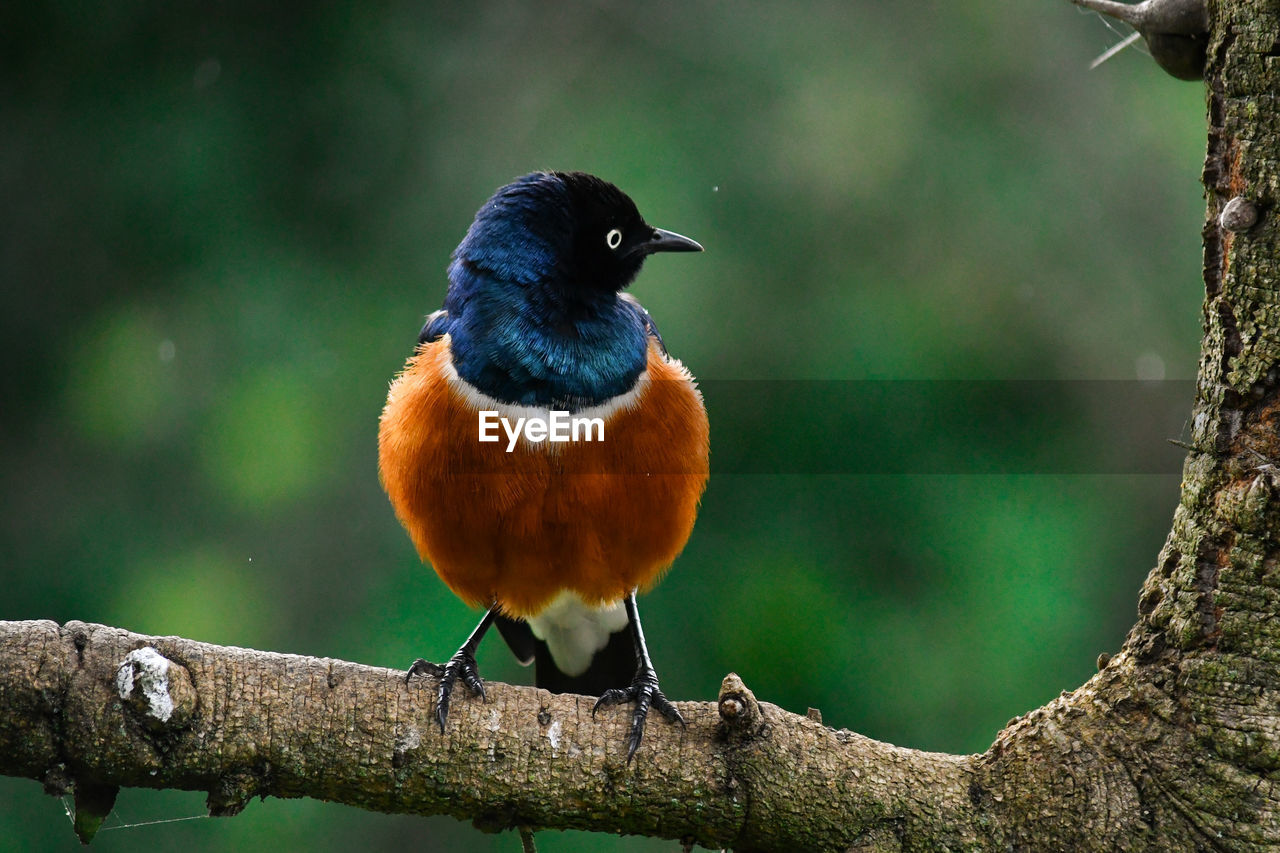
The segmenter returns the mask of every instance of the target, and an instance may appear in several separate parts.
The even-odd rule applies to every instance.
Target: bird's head
[[[629,390],[646,366],[649,322],[640,306],[617,296],[635,277],[649,254],[666,251],[700,251],[702,247],[691,239],[647,225],[631,199],[611,183],[580,172],[537,172],[523,177],[497,191],[477,213],[464,239],[453,253],[444,312],[428,323],[424,336],[449,334],[453,365],[460,377],[493,398],[523,405],[593,405]]]
[[[454,263],[479,268],[499,280],[523,285],[551,287],[588,300],[601,295],[612,295],[629,285],[650,253],[703,250],[696,241],[646,224],[633,201],[613,184],[582,172],[537,172],[525,176],[498,190],[479,210],[466,236],[454,252]]]

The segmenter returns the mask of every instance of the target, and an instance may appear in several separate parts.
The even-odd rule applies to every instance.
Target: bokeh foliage
[[[1120,37],[1064,3],[847,3],[142,4],[11,3],[0,9],[0,354],[4,359],[0,618],[82,619],[203,640],[403,667],[416,656],[447,657],[476,619],[419,562],[380,491],[375,474],[375,426],[388,381],[410,350],[423,315],[441,303],[447,255],[494,187],[534,167],[587,169],[620,184],[652,222],[699,238],[707,254],[653,259],[635,287],[674,351],[707,383],[716,456],[716,380],[1121,379],[1193,376],[1198,340],[1203,95],[1131,50],[1091,73],[1087,62]],[[737,670],[760,697],[881,739],[927,749],[981,752],[1004,722],[1088,678],[1096,653],[1118,647],[1176,501],[1177,476],[988,473],[979,464],[965,472],[856,475],[715,473],[692,541],[670,575],[640,606],[668,696],[711,699],[724,672]],[[179,822],[102,833],[98,849],[390,848],[514,850],[517,842],[447,820],[376,816],[318,803],[267,801],[233,820]],[[31,782],[0,778],[0,837],[24,850],[76,847],[60,806]],[[199,794],[124,791],[114,823],[198,814]],[[1054,413],[1052,434],[993,427],[977,459],[1023,458],[1078,428]],[[731,409],[812,453],[793,411]],[[526,680],[496,640],[480,653],[487,678]],[[596,849],[598,836],[543,834],[542,850]],[[852,434],[832,454],[884,454]],[[657,849],[651,841],[621,840],[612,849]]]

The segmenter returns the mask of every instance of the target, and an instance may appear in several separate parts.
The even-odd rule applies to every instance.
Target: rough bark
[[[1204,176],[1206,188],[1204,341],[1182,494],[1167,541],[1140,594],[1137,620],[1124,645],[1086,685],[1010,723],[982,756],[948,756],[892,747],[758,702],[734,675],[726,679],[719,704],[681,703],[685,730],[654,719],[635,762],[624,760],[626,710],[611,709],[592,721],[588,699],[490,683],[488,702],[458,701],[443,736],[434,727],[431,681],[405,684],[402,673],[334,661],[211,646],[175,638],[148,638],[101,626],[39,622],[0,623],[0,772],[42,781],[51,792],[74,788],[88,824],[108,807],[116,785],[208,790],[211,811],[233,815],[253,796],[307,796],[386,811],[455,815],[492,828],[523,826],[640,833],[744,850],[936,849],[1253,850],[1280,847],[1280,436],[1280,263],[1275,206],[1280,190],[1280,8],[1264,0],[1211,2],[1207,79],[1209,140]]]
[[[121,786],[166,787],[208,791],[213,814],[234,815],[254,796],[308,796],[381,811],[455,815],[494,829],[515,826],[588,829],[694,839],[708,846],[750,849],[838,849],[885,831],[924,839],[943,821],[954,844],[974,839],[968,759],[892,747],[758,702],[734,675],[726,678],[719,703],[679,703],[687,729],[652,720],[641,751],[630,765],[626,762],[627,710],[602,711],[593,721],[590,699],[490,682],[487,701],[457,701],[442,736],[433,719],[433,680],[406,681],[402,672],[330,660],[213,646],[177,638],[155,638],[85,623],[2,622],[0,631],[0,770],[43,781],[53,793],[86,785],[96,790]]]

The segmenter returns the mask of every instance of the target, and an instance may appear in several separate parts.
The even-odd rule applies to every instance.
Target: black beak
[[[660,252],[703,252],[703,247],[695,241],[676,233],[655,227],[651,239],[637,246],[645,255]]]

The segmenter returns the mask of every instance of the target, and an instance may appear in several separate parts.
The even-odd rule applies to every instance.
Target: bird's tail
[[[546,643],[535,638],[535,684],[554,693],[571,693],[598,697],[610,689],[627,687],[631,684],[636,668],[636,657],[629,631],[626,627],[610,636],[605,646],[595,653],[588,668],[578,675],[566,675],[557,665]]]
[[[628,622],[621,612],[602,619],[599,612],[574,607],[553,615],[535,617],[539,629],[536,634],[531,623],[497,614],[496,624],[505,641],[522,664],[535,663],[535,685],[555,693],[570,693],[598,696],[610,689],[627,687],[631,684],[636,668],[636,655]]]

